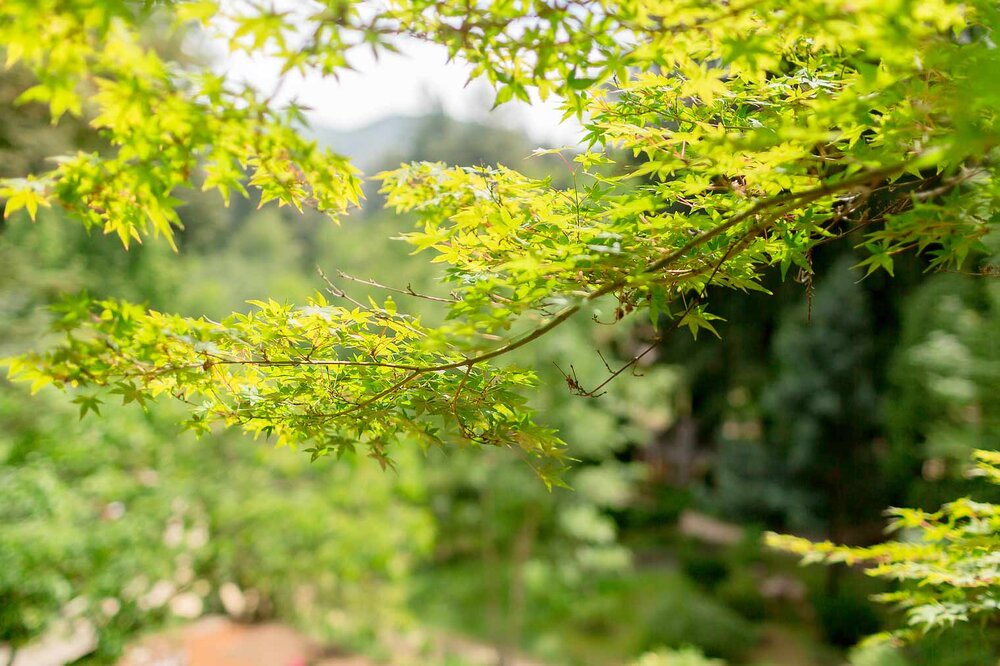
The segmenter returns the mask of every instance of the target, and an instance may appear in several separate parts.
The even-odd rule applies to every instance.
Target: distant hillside
[[[526,168],[524,161],[538,145],[520,131],[482,123],[457,120],[442,113],[433,113],[421,116],[390,116],[353,130],[313,127],[312,134],[319,142],[351,158],[356,165],[368,174],[377,169],[395,166],[401,161],[426,160],[466,165],[502,163],[520,168]]]
[[[321,144],[349,157],[355,165],[365,171],[381,166],[386,158],[392,155],[410,155],[420,126],[427,120],[425,116],[388,116],[356,129],[344,130],[326,127],[312,127],[312,135]]]

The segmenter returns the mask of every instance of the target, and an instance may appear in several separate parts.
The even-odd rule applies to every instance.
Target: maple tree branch
[[[694,238],[683,246],[646,267],[641,274],[654,273],[665,269],[694,249],[701,246],[742,222],[777,206],[767,218],[748,231],[740,241],[732,246],[713,271],[712,279],[735,250],[742,249],[787,211],[786,207],[797,208],[834,193],[865,185],[903,172],[910,162],[862,173],[835,183],[825,183],[809,190],[775,196],[760,202],[729,220]],[[342,416],[374,403],[408,384],[423,374],[472,366],[507,354],[536,340],[559,326],[581,310],[584,304],[628,285],[630,278],[622,278],[594,291],[576,303],[567,307],[543,325],[508,343],[487,352],[458,361],[417,369],[405,378],[355,407],[333,415]],[[689,312],[704,294],[704,289],[702,294],[691,302],[685,314]],[[674,329],[684,320],[682,316],[675,320]],[[623,369],[610,378],[617,377]]]
[[[465,370],[459,392],[464,388],[474,366],[508,354],[542,337],[576,315],[585,304],[633,284],[637,278],[663,272],[697,248],[703,246],[741,223],[759,216],[765,217],[745,232],[738,241],[731,244],[715,266],[701,290],[665,333],[675,330],[703,299],[709,286],[725,264],[783,216],[794,210],[831,194],[869,185],[902,172],[909,162],[862,173],[836,182],[826,182],[809,190],[778,195],[761,201],[713,228],[691,239],[682,246],[648,265],[639,273],[624,276],[590,292],[556,314],[543,324],[494,349],[452,361],[428,365],[373,361],[358,361],[335,359],[238,359],[210,357],[202,364],[190,364],[144,371],[136,375],[156,374],[226,365],[249,365],[265,367],[293,367],[324,366],[369,367],[405,371],[406,375],[377,393],[345,409],[331,413],[310,415],[326,420],[338,418],[355,413],[397,392],[426,374],[459,369]],[[655,343],[625,363],[594,389],[585,391],[578,387],[579,395],[594,396],[602,388],[640,360],[663,338],[661,334]],[[340,273],[341,277],[380,288],[384,286],[374,282],[359,279]],[[347,296],[333,285],[320,270],[321,275],[337,296]],[[420,297],[416,292],[402,292]],[[669,280],[676,280],[678,276],[669,276]],[[453,404],[459,398],[457,392]]]

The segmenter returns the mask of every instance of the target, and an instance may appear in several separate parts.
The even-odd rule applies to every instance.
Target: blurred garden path
[[[322,651],[320,645],[287,626],[278,623],[242,624],[223,617],[207,617],[189,625],[153,635],[128,648],[118,666],[370,666],[371,662],[362,657],[321,657]]]
[[[220,616],[209,616],[189,624],[149,636],[131,645],[117,666],[377,666],[375,662],[361,655],[343,653],[315,641],[281,623],[245,624]],[[78,623],[73,630],[51,636],[51,640],[43,641],[19,653],[14,663],[18,666],[59,666],[84,656],[96,647],[94,631],[83,623]],[[761,641],[753,652],[755,662],[789,666],[797,666],[836,663],[832,655],[817,655],[810,650],[808,641],[779,625],[766,625]],[[433,637],[434,651],[439,659],[447,655],[459,657],[462,664],[489,666],[495,665],[496,655],[493,647],[454,635],[440,634]],[[421,663],[414,646],[399,642],[400,656],[413,656],[407,663]],[[511,666],[545,666],[539,662],[517,657]],[[0,648],[0,663],[5,663],[8,655]]]
[[[375,662],[361,655],[341,653],[331,647],[322,645],[289,627],[278,623],[251,624],[239,623],[221,616],[210,616],[187,625],[150,636],[129,647],[118,666],[375,666]],[[496,653],[492,647],[454,636],[441,635],[433,637],[434,653],[460,656],[463,664],[489,666],[495,665]],[[399,656],[411,656],[419,662],[414,646],[400,642]],[[515,658],[510,666],[544,666],[538,662]]]

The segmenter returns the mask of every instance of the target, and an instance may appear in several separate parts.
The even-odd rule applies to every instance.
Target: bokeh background
[[[919,258],[898,258],[895,280],[878,274],[862,279],[849,239],[816,251],[816,282],[770,276],[772,295],[714,293],[720,339],[676,333],[596,400],[572,396],[562,371],[592,385],[604,379],[606,362],[630,358],[651,333],[641,321],[601,326],[613,313],[601,304],[519,354],[515,362],[536,369],[542,380],[534,399],[546,423],[560,430],[576,462],[565,478],[571,488],[548,490],[524,462],[508,451],[455,449],[428,453],[402,445],[393,471],[361,457],[319,460],[229,431],[198,439],[179,431],[174,405],[103,405],[99,416],[81,419],[72,395],[0,383],[0,640],[13,664],[31,664],[43,643],[54,663],[174,663],[154,649],[157,635],[179,636],[211,616],[231,633],[263,625],[294,631],[292,656],[253,654],[233,663],[616,665],[632,663],[648,652],[644,664],[979,666],[997,663],[1000,640],[992,627],[964,626],[903,650],[854,648],[859,639],[900,620],[869,597],[890,588],[846,567],[807,568],[760,545],[765,529],[862,545],[884,539],[882,509],[891,505],[934,507],[963,493],[986,499],[988,490],[960,475],[972,448],[1000,449],[1000,283],[955,273],[928,274]],[[229,207],[197,192],[186,193],[179,253],[155,240],[125,252],[118,243],[45,211],[35,225],[15,218],[0,225],[0,357],[46,345],[49,306],[79,291],[140,301],[156,309],[218,318],[264,296],[298,303],[325,286],[316,269],[359,298],[378,290],[341,275],[436,293],[436,267],[395,238],[413,221],[384,211],[373,183],[365,206],[340,223],[238,200]],[[555,129],[551,109],[525,108],[500,116],[488,114],[488,95],[443,96],[434,85],[400,87],[373,70],[363,87],[314,90],[314,138],[351,156],[368,175],[416,159],[467,165],[503,163],[569,188],[572,175],[557,157],[528,157],[540,144],[574,137],[573,129]],[[66,119],[53,126],[42,108],[12,102],[26,82],[15,68],[0,75],[0,177],[44,169],[45,157],[101,144],[85,124]],[[248,76],[260,67],[260,86],[272,85],[260,63],[218,62],[221,69]],[[421,77],[448,84],[456,75],[423,64]],[[407,305],[433,319],[433,304],[417,300]],[[333,109],[349,107],[353,112],[339,121]],[[212,58],[209,44],[190,57]]]

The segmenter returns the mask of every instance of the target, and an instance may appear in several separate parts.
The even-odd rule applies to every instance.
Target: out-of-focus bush
[[[682,545],[678,552],[682,569],[687,576],[707,589],[714,590],[729,574],[727,563],[724,557],[707,549],[689,542]]]
[[[997,627],[983,624],[958,625],[947,631],[929,635],[909,648],[906,654],[916,666],[991,666],[997,663],[997,646],[1000,641],[1000,631]]]
[[[678,578],[676,586],[664,592],[648,619],[646,627],[646,648],[653,649],[662,646],[676,648],[692,645],[702,649],[707,655],[732,660],[740,658],[757,641],[757,633],[753,625],[725,606],[700,592],[693,586]]]
[[[681,513],[691,505],[694,499],[692,493],[689,489],[661,483],[650,483],[641,487],[641,493],[632,506],[622,513],[621,522],[629,528],[635,530],[647,530],[652,531],[676,524]]]
[[[725,666],[725,661],[718,659],[708,658],[700,651],[694,648],[689,647],[676,650],[659,650],[655,652],[647,653],[634,662],[631,666]]]
[[[377,465],[348,461],[309,463],[308,458],[228,435],[198,441],[174,432],[171,417],[134,410],[113,410],[100,419],[80,422],[63,399],[44,393],[29,399],[19,391],[3,390],[0,399],[0,640],[18,646],[37,638],[56,620],[73,615],[87,617],[98,630],[97,664],[111,662],[130,634],[175,618],[181,621],[208,612],[226,612],[242,618],[278,616],[359,641],[403,619],[406,585],[412,565],[429,551],[432,534],[429,512],[418,506],[424,492],[418,464],[408,465],[400,475],[383,473]]]
[[[996,655],[991,646],[991,641],[997,638],[987,628],[971,626],[958,626],[950,631],[929,636],[913,645],[903,648],[897,648],[885,643],[858,646],[849,653],[848,666],[985,666],[996,663]]]
[[[759,581],[751,572],[744,569],[739,569],[732,572],[716,589],[716,596],[730,608],[736,611],[745,618],[752,620],[761,620],[766,616],[767,612],[766,602],[759,588]]]
[[[851,651],[849,655],[849,666],[911,666],[911,662],[898,650],[887,644],[874,645],[858,647]]]
[[[890,454],[885,463],[886,474],[897,484],[908,488],[906,503],[931,508],[971,492],[978,500],[998,502],[997,489],[979,485],[971,487],[963,474],[973,449],[996,450],[1000,445],[1000,355],[996,332],[1000,327],[1000,282],[955,274],[934,275],[910,294],[902,310],[902,325],[889,370],[891,399],[886,402],[886,433]],[[984,241],[998,251],[1000,235],[994,233]]]

